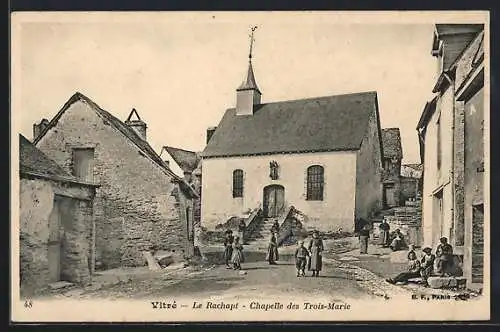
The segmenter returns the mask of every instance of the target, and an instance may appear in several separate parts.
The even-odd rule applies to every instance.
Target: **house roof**
[[[235,108],[227,109],[215,132],[202,153],[202,157],[216,157],[284,153],[316,152],[323,151],[347,151],[358,150],[368,130],[368,125],[371,114],[375,114],[378,122],[378,105],[376,92],[357,93],[271,103],[257,105],[253,115],[237,115]]]
[[[426,128],[428,122],[434,113],[435,109],[436,111],[436,106],[438,98],[436,95],[431,101],[427,102],[422,113],[416,128],[418,130],[425,129],[425,126]]]
[[[83,182],[70,174],[54,161],[47,156],[27,139],[23,135],[19,134],[19,171],[21,175],[33,175],[39,177],[47,178],[60,181],[91,185],[91,184]]]
[[[201,159],[197,152],[190,151],[178,148],[168,146],[164,146],[163,149],[167,151],[171,156],[174,160],[184,172],[193,172],[197,168],[198,164]]]
[[[396,157],[402,159],[403,155],[401,141],[401,137],[399,128],[387,128],[382,130],[382,139],[384,151],[384,157],[387,158]]]
[[[139,148],[139,149],[144,155],[148,157],[166,172],[170,176],[181,185],[183,191],[187,191],[197,196],[193,188],[184,180],[171,171],[165,163],[149,144],[149,143],[138,136],[134,130],[110,113],[104,110],[92,100],[81,93],[77,92],[67,101],[63,107],[34,141],[35,146],[40,140],[51,128],[55,126],[60,118],[69,107],[77,101],[81,101],[89,105],[95,112],[123,134],[128,139]]]
[[[455,62],[479,32],[484,29],[484,24],[436,24],[435,29],[435,33],[433,43],[433,50],[437,47],[439,40],[446,40],[443,51],[443,70],[449,70]]]

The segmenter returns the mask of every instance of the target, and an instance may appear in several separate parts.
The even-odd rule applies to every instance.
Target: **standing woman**
[[[270,265],[277,265],[276,261],[280,260],[279,259],[278,248],[276,237],[274,233],[271,233],[271,236],[269,244],[268,251],[266,256],[266,260],[268,261]]]
[[[226,231],[226,236],[224,240],[224,252],[223,256],[225,264],[226,264],[226,268],[229,269],[231,268],[229,264],[232,258],[233,247],[232,249],[232,247],[234,240],[231,229]]]
[[[240,241],[239,237],[235,237],[234,242],[232,246],[232,256],[231,261],[233,264],[233,269],[237,270],[241,270],[241,265],[244,261],[244,257],[242,252],[243,248],[243,247],[239,241]]]
[[[309,262],[308,270],[312,271],[312,277],[319,277],[319,274],[322,268],[322,252],[324,249],[323,242],[321,238],[319,238],[319,234],[318,230],[313,232],[313,237],[309,244],[308,249],[311,255]]]

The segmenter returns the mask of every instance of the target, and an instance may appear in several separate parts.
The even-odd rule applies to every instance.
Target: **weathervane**
[[[252,28],[251,26],[251,34],[249,35],[250,37],[250,45],[249,56],[249,60],[250,62],[252,58],[253,42],[255,41],[254,36],[254,32],[257,28],[257,26],[253,26]]]

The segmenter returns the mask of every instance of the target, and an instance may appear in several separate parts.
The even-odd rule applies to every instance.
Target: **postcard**
[[[11,309],[13,322],[108,322],[403,321],[489,320],[490,316],[489,65],[489,13],[477,11],[417,12],[303,12],[24,12],[11,14],[11,49]]]

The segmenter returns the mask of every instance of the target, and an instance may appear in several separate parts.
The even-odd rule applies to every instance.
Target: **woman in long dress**
[[[323,242],[319,235],[318,231],[313,231],[313,237],[309,244],[308,249],[310,253],[310,258],[308,266],[308,270],[312,271],[312,277],[319,277],[319,274],[322,268],[322,253],[324,249]]]
[[[244,257],[242,252],[243,248],[239,241],[240,241],[239,237],[235,237],[234,242],[232,246],[232,256],[231,261],[233,264],[233,269],[237,270],[241,270],[241,265],[244,261]]]
[[[231,230],[227,230],[229,231],[226,231],[226,236],[224,240],[224,251],[223,258],[226,265],[226,268],[230,269],[231,267],[229,263],[231,262],[233,249],[232,246],[234,241],[234,237]]]
[[[277,260],[279,260],[278,247],[276,238],[274,233],[272,233],[271,236],[269,244],[268,251],[266,256],[266,260],[268,261],[270,265],[275,265]]]

